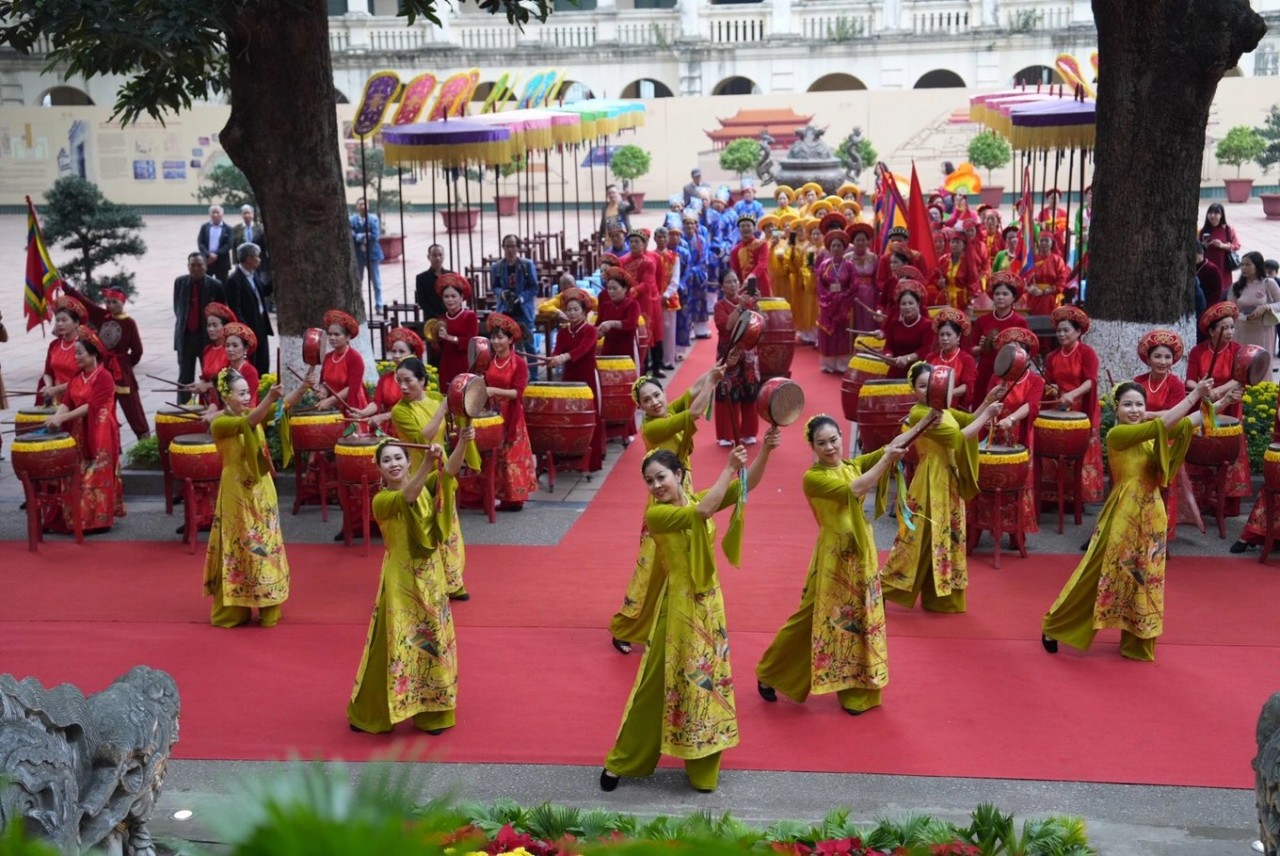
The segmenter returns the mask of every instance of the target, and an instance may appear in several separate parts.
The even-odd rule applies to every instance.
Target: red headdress
[[[101,340],[93,330],[89,326],[80,325],[77,330],[78,339],[82,342],[92,346],[96,350],[99,361],[105,360],[109,354],[107,349]]]
[[[924,277],[920,270],[914,266],[910,265],[902,265],[897,269],[896,274],[899,281],[908,280],[918,283],[923,282]]]
[[[994,342],[994,348],[998,350],[1008,344],[1015,342],[1022,344],[1031,357],[1035,357],[1039,350],[1039,338],[1029,330],[1024,328],[1007,328],[999,333]]]
[[[258,344],[256,335],[252,329],[247,325],[236,320],[225,325],[223,329],[224,343],[226,337],[234,335],[241,339],[245,344],[247,354],[253,354],[256,350]]]
[[[629,293],[635,286],[635,280],[624,267],[620,265],[616,265],[609,268],[608,272],[604,277],[606,285],[610,280],[615,280],[623,284]]]
[[[1174,331],[1158,329],[1147,332],[1140,338],[1137,348],[1137,355],[1142,362],[1149,365],[1149,354],[1157,347],[1166,346],[1172,351],[1174,364],[1180,361],[1183,355],[1185,346],[1180,336]]]
[[[840,229],[833,228],[823,235],[823,244],[826,249],[830,250],[833,242],[837,240],[841,242],[847,247],[850,240],[847,234]]]
[[[902,279],[901,274],[902,268],[899,268],[899,274],[900,278],[893,292],[893,298],[895,303],[899,301],[901,296],[905,293],[911,293],[916,297],[918,302],[923,305],[926,299],[926,290],[923,284],[913,279]]]
[[[1229,317],[1234,320],[1239,318],[1238,306],[1230,301],[1223,301],[1208,308],[1202,315],[1198,323],[1199,329],[1206,334],[1213,325],[1224,318]]]
[[[971,331],[971,323],[966,313],[951,307],[944,307],[935,311],[931,321],[935,334],[945,322],[952,322],[959,326],[962,338],[969,336]]]
[[[862,222],[854,222],[848,226],[847,233],[851,244],[854,237],[858,234],[863,234],[867,237],[869,241],[874,241],[875,233],[874,228],[869,224]]]
[[[75,298],[65,295],[57,297],[54,303],[54,307],[55,313],[59,311],[65,311],[74,317],[77,322],[83,322],[87,320],[87,311],[83,303]]]
[[[101,291],[101,294],[104,300],[112,299],[117,300],[123,303],[127,301],[127,295],[123,290],[107,288]]]
[[[224,324],[239,321],[234,312],[226,304],[214,301],[207,304],[204,310],[204,316],[206,319],[212,316],[216,316],[220,318]]]
[[[405,342],[417,358],[423,358],[425,347],[423,340],[414,331],[404,327],[396,327],[388,331],[386,335],[388,349],[397,342]]]
[[[448,272],[440,275],[437,279],[435,286],[438,294],[442,294],[445,288],[453,288],[458,291],[464,301],[470,301],[472,297],[472,287],[468,280],[460,274],[452,272]]]
[[[848,224],[847,218],[841,212],[832,212],[822,217],[819,223],[819,231],[825,235],[829,231],[835,229],[843,231],[847,228]]]
[[[583,306],[585,311],[589,312],[596,309],[596,300],[590,293],[577,287],[572,287],[560,293],[561,306],[565,306],[569,301],[579,301]]]
[[[494,330],[500,329],[507,333],[514,342],[519,341],[523,335],[519,326],[515,320],[504,314],[496,312],[490,312],[486,319],[487,327],[491,334]]]
[[[987,285],[987,291],[989,295],[993,293],[996,286],[1000,285],[1004,285],[1013,290],[1014,299],[1017,300],[1023,291],[1024,284],[1020,277],[1011,271],[1000,271],[990,276]]]
[[[324,313],[323,322],[326,329],[334,325],[341,326],[350,338],[359,334],[359,326],[353,316],[343,310],[332,309]]]
[[[1087,314],[1076,306],[1066,305],[1054,309],[1050,316],[1052,322],[1055,326],[1064,320],[1070,320],[1079,329],[1081,334],[1087,333],[1091,323]]]

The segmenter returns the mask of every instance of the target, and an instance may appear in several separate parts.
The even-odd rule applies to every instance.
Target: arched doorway
[[[38,98],[36,103],[41,106],[91,106],[95,103],[86,93],[79,89],[69,86],[55,86],[47,90]]]
[[[556,98],[566,103],[572,103],[578,101],[591,99],[595,97],[591,89],[584,84],[573,80],[566,80],[562,85]]]
[[[914,88],[918,89],[939,88],[964,88],[966,84],[962,78],[953,71],[942,69],[937,69],[927,73],[917,80]]]
[[[673,97],[673,92],[667,85],[657,79],[643,78],[632,82],[623,87],[620,98],[638,98],[642,99],[657,98],[666,98]]]
[[[1065,83],[1064,78],[1056,69],[1042,65],[1031,65],[1020,70],[1014,75],[1013,82],[1015,86],[1034,86],[1040,84],[1054,84]]]
[[[757,84],[749,78],[738,76],[733,76],[720,81],[713,90],[712,95],[743,95],[760,94],[761,90]]]
[[[866,90],[867,86],[859,78],[843,73],[832,73],[823,76],[814,81],[808,88],[808,92],[846,91],[851,90]]]

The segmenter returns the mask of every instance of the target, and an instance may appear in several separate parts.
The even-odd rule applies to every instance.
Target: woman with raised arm
[[[848,461],[842,458],[843,443],[838,422],[832,417],[822,413],[808,420],[804,435],[816,459],[804,476],[802,487],[819,529],[798,608],[777,633],[756,668],[758,692],[765,701],[776,702],[778,692],[800,704],[811,694],[836,693],[843,711],[855,716],[881,704],[881,691],[888,682],[887,638],[875,543],[862,507],[865,494],[876,489],[876,515],[883,513],[891,467],[903,458],[908,444],[903,434],[881,449]]]
[[[1107,434],[1108,457],[1113,483],[1085,555],[1042,621],[1041,645],[1050,653],[1057,653],[1059,641],[1081,650],[1088,650],[1098,629],[1121,629],[1120,654],[1128,659],[1154,661],[1156,640],[1163,631],[1167,520],[1159,489],[1168,486],[1188,449],[1193,428],[1201,423],[1198,403],[1210,393],[1214,382],[1206,377],[1197,382],[1187,397],[1156,419],[1148,418],[1144,386],[1134,382],[1119,383],[1114,392],[1116,423]]]
[[[763,476],[771,452],[780,442],[780,431],[775,426],[765,435],[764,448],[748,468],[745,488],[736,476],[747,466],[747,450],[741,445],[734,448],[714,485],[706,491],[691,493],[685,489],[685,469],[674,453],[664,449],[649,454],[641,465],[644,479],[655,502],[646,510],[646,523],[657,545],[656,560],[664,575],[663,597],[617,737],[600,776],[601,790],[614,791],[621,777],[644,777],[652,774],[662,754],[682,759],[692,787],[702,793],[716,790],[721,754],[739,742],[724,604],[718,581],[713,514],[736,505],[744,489],[754,489]],[[734,514],[723,547],[732,564],[738,566],[741,550],[741,520]]]
[[[898,533],[882,571],[885,598],[911,609],[919,597],[925,611],[960,613],[966,610],[965,593],[968,583],[966,553],[966,502],[977,495],[978,439],[983,426],[1000,411],[1004,390],[1001,386],[989,392],[972,415],[957,409],[944,410],[937,422],[922,435],[916,445],[919,461],[904,504],[899,498]],[[926,405],[927,391],[934,367],[920,361],[910,367],[908,376],[918,403],[911,408],[907,423],[910,427],[928,416],[931,408]]]
[[[204,568],[204,592],[212,597],[211,624],[228,629],[249,623],[256,607],[263,627],[273,627],[281,618],[281,606],[289,594],[289,568],[279,523],[279,510],[269,451],[262,425],[273,412],[282,394],[282,387],[276,383],[256,407],[251,407],[251,393],[246,378],[228,367],[217,375],[218,393],[226,409],[212,421],[211,429],[223,466]],[[314,368],[305,382],[287,396],[285,406],[294,407],[314,381]]]
[[[369,733],[389,732],[404,719],[412,719],[415,728],[434,735],[455,725],[458,673],[456,639],[444,566],[444,546],[456,517],[454,505],[456,477],[463,463],[464,450],[474,436],[474,429],[465,428],[446,460],[444,448],[432,443],[422,452],[419,463],[411,469],[409,451],[396,440],[380,442],[374,455],[385,487],[373,499],[373,511],[384,539],[385,549],[378,594],[347,714],[351,730]],[[435,473],[436,461],[444,461],[441,473]]]
[[[440,352],[439,376],[440,392],[446,392],[450,383],[458,374],[470,371],[469,356],[469,341],[479,333],[478,315],[467,306],[472,296],[472,289],[468,280],[460,274],[447,272],[438,276],[435,286],[445,308],[445,315],[427,323],[435,325],[436,332],[434,340]]]
[[[514,346],[524,335],[515,320],[504,314],[492,311],[486,319],[492,350],[492,360],[484,375],[491,408],[502,415],[505,435],[502,446],[496,451],[495,495],[499,500],[498,511],[520,512],[528,496],[537,489],[537,473],[522,406],[524,392],[529,382],[529,368],[523,355],[515,352]]]

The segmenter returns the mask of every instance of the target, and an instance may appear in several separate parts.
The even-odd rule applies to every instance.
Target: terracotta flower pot
[[[1224,183],[1226,190],[1226,198],[1228,203],[1237,204],[1247,202],[1251,195],[1253,179],[1243,178],[1235,178],[1233,179],[1224,179]]]
[[[378,241],[383,253],[383,258],[382,263],[388,263],[399,259],[403,252],[403,236],[398,234],[384,234],[379,237]]]
[[[1262,202],[1263,211],[1266,219],[1273,220],[1280,220],[1280,193],[1265,193],[1258,195]]]
[[[440,211],[445,228],[447,232],[469,232],[474,230],[477,224],[480,213],[479,209],[448,209]]]
[[[644,192],[631,192],[630,196],[630,200],[634,206],[634,213],[643,213],[644,208],[645,194]]]
[[[504,217],[517,215],[519,204],[519,197],[515,195],[497,195],[495,198],[495,203],[498,215]]]
[[[1004,190],[1004,186],[984,186],[979,194],[981,204],[983,204],[993,207],[998,208],[1003,204]]]

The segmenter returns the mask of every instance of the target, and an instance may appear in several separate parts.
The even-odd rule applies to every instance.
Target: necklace
[[[1078,339],[1076,342],[1071,345],[1070,350],[1065,346],[1060,349],[1063,357],[1070,357],[1078,348],[1080,343]]]
[[[74,338],[69,340],[65,339],[60,339],[58,343],[61,350],[65,351],[73,349],[78,338]]]
[[[958,360],[959,352],[958,346],[953,352],[953,357],[948,358],[946,354],[940,351],[939,352],[939,356],[942,361],[949,366],[953,365]]]
[[[900,315],[899,320],[902,326],[907,328],[911,328],[918,324],[923,316],[918,314],[914,321],[909,323],[903,320]]]
[[[349,346],[345,346],[340,350],[335,350],[332,354],[331,362],[335,365],[344,360],[349,352]]]
[[[1147,379],[1144,380],[1144,385],[1147,390],[1149,395],[1155,395],[1167,384],[1170,374],[1171,373],[1165,373],[1164,377],[1157,386],[1152,387],[1150,382],[1151,376],[1149,372]]]
[[[446,311],[446,315],[450,320],[455,319],[460,316],[465,309],[465,307],[460,307],[457,311],[453,313]]]
[[[505,362],[500,358],[495,356],[493,360],[493,366],[500,370],[505,370],[510,364],[513,358],[513,354],[509,352]]]
[[[998,310],[993,310],[992,314],[994,319],[1001,321],[1008,319],[1013,313],[1013,309],[1014,308],[1010,307],[1004,316],[999,315]]]

